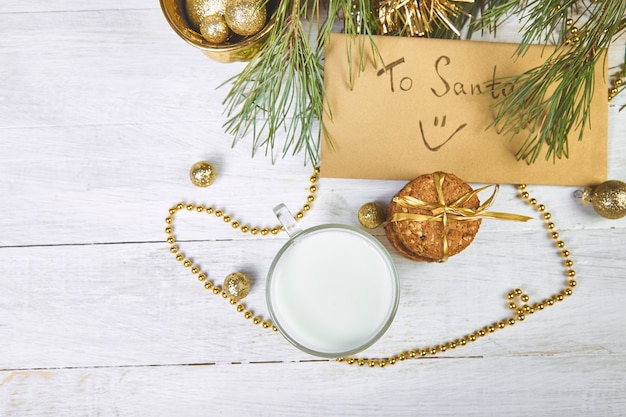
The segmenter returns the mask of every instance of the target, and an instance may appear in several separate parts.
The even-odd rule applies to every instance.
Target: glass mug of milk
[[[279,251],[271,264],[266,283],[266,296],[270,315],[281,334],[296,347],[313,355],[332,358],[352,355],[369,347],[383,335],[390,325],[395,315],[399,300],[399,282],[396,268],[388,252],[380,242],[370,235],[352,226],[335,224],[327,224],[301,230],[285,205],[280,203],[273,211],[291,238]]]

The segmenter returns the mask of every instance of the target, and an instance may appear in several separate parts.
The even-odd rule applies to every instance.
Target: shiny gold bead
[[[419,349],[418,352],[419,356],[421,357],[425,357],[428,353],[427,351],[423,349]]]
[[[447,350],[447,346],[445,345],[440,345],[438,348],[439,351],[444,352]]]
[[[183,262],[183,266],[186,268],[187,268],[191,267],[192,263],[189,259],[185,259]]]
[[[467,340],[470,342],[475,342],[477,338],[476,334],[472,333],[467,336]]]
[[[304,213],[300,211],[296,213],[295,218],[299,220],[300,218],[301,220],[304,216]]]
[[[547,228],[551,230],[555,228],[555,224],[553,222],[549,222],[548,224],[547,222]]]
[[[173,227],[169,226],[164,229],[166,231],[164,232],[170,234],[173,233]]]
[[[573,266],[573,261],[569,259],[567,259],[564,261],[564,265],[567,267],[569,267]]]
[[[227,223],[231,221],[231,217],[232,216],[226,215],[223,217],[223,221]]]
[[[251,319],[253,317],[253,313],[250,311],[246,311],[244,314],[244,318],[247,319]]]
[[[573,23],[573,19],[569,18],[566,21],[566,25],[569,26],[571,26]]]
[[[512,302],[510,302],[508,306],[509,309],[514,310],[518,307],[517,306],[516,303]]]
[[[348,358],[346,361],[347,364],[351,365],[355,363],[355,359],[353,358]]]
[[[215,216],[219,218],[220,217],[223,215],[223,211],[221,210],[216,210],[215,212]]]
[[[523,307],[518,309],[517,308],[516,312],[519,316],[519,314],[524,314],[525,312],[524,308]]]
[[[200,273],[198,276],[198,280],[200,281],[204,281],[207,277],[206,273]]]
[[[237,312],[243,312],[245,309],[245,305],[243,304],[238,304],[236,308]]]
[[[553,298],[550,297],[545,300],[545,304],[548,306],[550,306],[554,305],[555,302]]]
[[[527,184],[520,184],[516,187],[520,190],[525,190],[527,186],[525,185]]]
[[[176,208],[177,210],[181,210],[184,209],[185,206],[184,203],[180,202],[178,204],[177,202]]]
[[[316,183],[318,179],[319,178],[315,175],[314,175],[310,177],[310,182],[312,183]]]
[[[319,174],[320,172],[320,167],[318,166],[314,168],[314,174]]]
[[[524,191],[520,194],[520,197],[524,199],[528,199],[530,195],[529,194],[528,192]]]
[[[457,344],[460,346],[464,346],[468,343],[467,342],[466,338],[460,338],[459,340],[458,338]]]
[[[510,318],[507,320],[507,324],[510,326],[513,326],[515,324],[516,320],[514,318]]]
[[[315,199],[316,198],[312,195],[308,195],[307,197],[307,201],[310,203],[312,203]]]
[[[452,342],[448,342],[447,347],[450,349],[454,349],[458,346],[457,345],[455,341],[450,341]]]
[[[204,206],[202,206],[200,205],[196,207],[196,211],[200,213],[204,211]]]
[[[191,271],[192,274],[197,274],[199,272],[199,268],[196,266],[192,266]]]
[[[570,279],[568,282],[568,284],[570,287],[574,287],[578,284],[577,283],[574,279]]]
[[[431,355],[436,355],[437,351],[438,350],[434,347],[430,348],[428,350]]]
[[[496,327],[492,325],[488,325],[490,326],[486,326],[488,327],[486,328],[489,333],[491,333],[495,332],[496,328]]]
[[[382,368],[386,366],[387,362],[383,359],[382,359],[378,361],[378,366]]]
[[[529,201],[529,202],[531,205],[535,205],[537,204],[537,200],[535,198],[531,198]]]
[[[550,237],[554,240],[558,239],[559,237],[559,233],[557,232],[552,232],[550,235]]]
[[[522,314],[521,314],[517,316],[517,321],[523,321],[525,320],[525,316]]]
[[[527,294],[522,294],[520,297],[521,301],[526,302],[528,302],[530,298]]]
[[[371,360],[367,361],[367,363],[368,367],[372,368],[376,366],[376,361],[372,360]]]
[[[410,350],[408,353],[408,357],[412,359],[413,358],[415,358],[417,354],[415,350]]]
[[[545,211],[546,210],[546,206],[544,204],[540,204],[537,206],[537,210],[541,212]]]
[[[561,255],[566,258],[570,256],[570,251],[566,249],[565,249],[561,251]]]
[[[543,218],[546,220],[550,220],[552,216],[551,213],[547,212],[549,213],[544,213]]]
[[[213,214],[214,210],[212,207],[207,207],[205,211],[206,211],[206,213],[210,215],[211,214]]]
[[[565,288],[563,291],[563,295],[566,296],[570,296],[574,293],[573,292],[571,288]]]
[[[253,235],[255,235],[259,233],[259,229],[255,227],[254,227],[250,229],[250,233]]]
[[[272,331],[274,332],[278,332],[278,328],[276,326],[272,326]]]
[[[406,355],[405,353],[401,353],[398,355],[398,359],[402,361],[404,361],[406,359]]]
[[[516,288],[514,291],[514,294],[518,296],[522,295],[523,293],[523,292],[520,288]]]
[[[273,235],[277,235],[279,233],[279,229],[276,227],[275,227],[271,229],[270,232]]]
[[[168,216],[168,217],[165,218],[166,225],[167,224],[172,224],[173,220],[173,218]]]
[[[497,323],[497,327],[500,329],[504,329],[506,326],[506,322],[501,321]]]
[[[227,296],[234,300],[238,301],[244,298],[249,294],[251,287],[251,282],[248,276],[241,272],[235,272],[228,275],[224,280],[223,285],[227,294]]]
[[[177,246],[174,245],[169,248],[169,251],[173,254],[177,253],[179,249]]]
[[[207,187],[211,185],[215,180],[216,176],[216,171],[213,165],[206,161],[200,161],[192,165],[189,172],[189,176],[191,181],[195,186],[202,187]]]
[[[576,274],[575,270],[568,270],[567,272],[567,276],[571,278],[573,278],[577,275]]]
[[[574,26],[574,28],[573,26],[570,30],[570,33],[575,34],[579,33],[578,32],[578,28]]]
[[[229,298],[229,304],[234,305],[235,305],[237,304],[237,300],[235,300],[231,298],[230,300]]]
[[[312,184],[309,188],[309,190],[311,193],[315,193],[317,190],[317,186],[313,185]]]
[[[176,208],[170,208],[168,211],[168,212],[170,215],[174,215],[176,212],[177,211]]]
[[[205,281],[204,288],[207,290],[211,289],[212,285],[213,286],[212,282],[208,281],[206,283]]]
[[[614,80],[614,84],[616,87],[620,87],[624,84],[623,83],[622,79],[618,78]]]
[[[513,300],[515,297],[515,293],[513,292],[509,292],[508,294],[507,292],[506,298],[509,300]]]
[[[364,361],[366,360],[360,359],[357,360],[357,365],[360,366],[364,366],[366,362]]]
[[[221,287],[217,286],[215,286],[212,291],[215,295],[221,294],[222,292],[222,291]]]
[[[572,42],[574,43],[578,43],[580,41],[580,37],[579,36],[575,36],[572,38]]]
[[[249,231],[249,227],[246,225],[242,225],[240,229],[242,233],[247,233]]]
[[[565,245],[566,244],[562,241],[558,241],[557,240],[556,245],[559,248],[563,248]]]
[[[476,333],[478,337],[483,337],[487,334],[486,333],[485,329],[479,329]]]
[[[184,255],[180,253],[176,255],[175,259],[180,262],[184,260]]]
[[[186,208],[189,212],[190,211],[194,210],[195,206],[192,204],[187,204]]]
[[[264,228],[260,230],[261,235],[266,236],[269,232],[270,231],[266,228]]]
[[[271,323],[269,321],[265,321],[262,323],[262,327],[265,329],[269,329],[271,327]]]
[[[395,365],[396,363],[396,358],[391,357],[391,358],[388,359],[388,364],[391,365]]]
[[[304,206],[303,204],[303,211],[310,211],[311,207],[309,204],[305,204]]]
[[[172,236],[168,236],[166,240],[167,243],[171,244],[175,243],[175,238]]]
[[[240,224],[238,221],[235,221],[231,223],[232,228],[236,229],[239,228]]]
[[[560,302],[564,300],[564,295],[560,293],[558,295],[557,293],[554,297],[557,302]]]
[[[227,299],[229,298],[228,294],[225,292],[223,290],[221,294],[222,298]]]
[[[257,325],[261,323],[262,321],[263,320],[259,317],[257,316],[253,318],[253,321],[252,319],[253,324]]]

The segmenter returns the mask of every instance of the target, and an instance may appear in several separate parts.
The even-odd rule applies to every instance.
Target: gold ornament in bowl
[[[239,61],[249,61],[261,48],[274,24],[273,15],[279,0],[271,0],[266,3],[266,16],[264,24],[258,32],[250,36],[235,35],[223,42],[210,42],[199,32],[202,19],[195,25],[188,16],[187,7],[187,1],[195,0],[160,0],[161,9],[167,21],[176,34],[189,44],[200,50],[207,56],[217,61],[225,63]],[[213,14],[213,7],[222,0],[202,0],[212,4],[197,4],[192,9],[193,16],[206,18],[205,14],[209,12],[213,15],[220,15],[219,11]]]
[[[225,10],[225,20],[233,32],[242,36],[250,36],[259,32],[265,24],[267,18],[266,9],[263,4],[263,0],[227,0]]]

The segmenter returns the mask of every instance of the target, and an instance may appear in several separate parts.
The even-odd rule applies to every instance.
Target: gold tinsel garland
[[[457,36],[461,36],[460,30],[456,27],[452,20],[462,12],[461,8],[455,3],[460,2],[473,4],[474,0],[384,0],[379,3],[378,16],[382,34],[388,34],[396,32],[400,32],[410,36],[417,36],[422,37],[427,36],[433,32],[436,26],[443,27],[454,32]]]

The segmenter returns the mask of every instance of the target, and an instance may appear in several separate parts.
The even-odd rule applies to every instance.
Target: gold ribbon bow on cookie
[[[485,211],[492,204],[499,188],[498,184],[493,185],[494,189],[490,197],[476,209],[460,207],[466,202],[484,190],[492,186],[490,185],[468,192],[449,205],[446,205],[442,187],[445,177],[445,173],[441,172],[434,172],[433,178],[438,197],[438,202],[432,203],[425,202],[417,198],[411,196],[395,197],[392,201],[403,207],[408,208],[417,208],[431,211],[433,215],[426,215],[414,213],[395,213],[388,219],[386,223],[405,221],[427,222],[431,221],[442,222],[443,226],[443,259],[439,262],[445,262],[449,256],[447,237],[447,228],[448,222],[465,221],[470,221],[484,219],[494,219],[518,221],[529,221],[532,217],[508,213]]]

